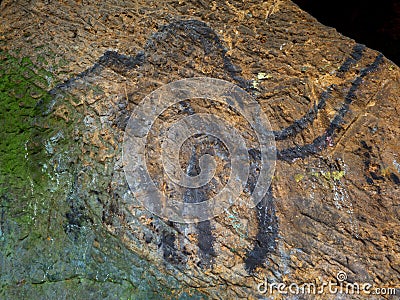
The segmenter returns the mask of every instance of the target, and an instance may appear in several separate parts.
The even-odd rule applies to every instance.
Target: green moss
[[[76,162],[80,150],[72,139],[62,138],[54,145],[53,155],[46,153],[46,144],[60,132],[62,136],[71,137],[75,128],[53,114],[45,115],[39,109],[47,109],[47,103],[53,100],[47,91],[53,79],[51,73],[34,65],[29,58],[18,58],[8,53],[0,52],[0,225],[0,253],[4,254],[1,261],[0,284],[0,299],[36,299],[65,298],[65,295],[73,299],[178,299],[181,293],[181,283],[171,276],[165,274],[167,285],[157,281],[157,269],[146,260],[125,248],[117,238],[101,227],[101,217],[97,217],[87,207],[85,201],[74,194],[74,177],[77,172]],[[66,215],[75,209],[92,215],[93,224],[82,224],[79,236],[65,233]],[[73,97],[57,90],[57,105],[68,106]],[[60,166],[68,171],[58,179],[55,169]],[[71,111],[70,122],[80,119],[78,111]],[[94,88],[93,93],[98,94],[104,93],[100,88]],[[104,257],[101,262],[95,259],[96,255]],[[99,242],[98,248],[93,246],[94,239]],[[187,298],[180,299],[193,299],[194,295],[189,293]],[[45,104],[37,106],[38,101]]]
[[[46,77],[50,78],[51,74],[44,70],[38,70],[29,58],[16,58],[7,53],[0,52],[0,123],[1,127],[0,140],[0,195],[2,207],[8,206],[17,221],[24,223],[30,223],[32,219],[30,213],[34,208],[32,204],[29,200],[33,195],[33,185],[37,185],[41,183],[42,175],[40,169],[37,164],[37,159],[33,164],[29,157],[28,144],[31,138],[34,126],[34,119],[37,114],[36,105],[39,100],[48,101],[50,98],[45,89],[49,88]],[[14,203],[7,205],[7,199],[13,199]]]

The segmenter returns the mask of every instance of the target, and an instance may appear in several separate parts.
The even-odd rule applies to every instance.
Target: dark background
[[[338,32],[355,40],[360,43],[364,44],[368,47],[379,51],[395,63],[400,66],[400,0],[365,1],[357,0],[350,0],[346,1],[342,0],[337,1],[307,0],[292,0],[298,5],[325,25],[336,28]]]

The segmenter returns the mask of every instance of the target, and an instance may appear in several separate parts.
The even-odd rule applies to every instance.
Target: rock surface
[[[1,168],[0,257],[2,298],[71,299],[221,298],[226,299],[268,297],[256,288],[261,282],[296,284],[336,281],[338,272],[346,272],[346,283],[369,283],[375,287],[400,289],[400,173],[399,68],[381,54],[355,42],[322,25],[289,1],[144,1],[126,2],[66,1],[61,3],[5,1],[1,3],[1,87],[2,115]],[[235,83],[254,97],[265,112],[274,130],[277,150],[276,170],[270,187],[262,201],[252,209],[235,204],[216,218],[196,224],[179,224],[157,217],[146,210],[130,191],[125,178],[121,152],[125,127],[131,113],[144,97],[164,84],[189,77],[214,77]],[[160,149],[159,132],[180,117],[203,112],[215,114],[241,130],[248,146],[251,166],[249,189],[262,167],[254,133],[244,119],[224,105],[200,99],[190,99],[166,110],[154,125],[147,147],[154,181],[165,182],[165,176],[157,159]],[[193,176],[199,172],[198,157],[206,152],[220,157],[219,166],[229,162],[225,147],[218,141],[195,137],[181,151],[181,167]],[[218,186],[183,191],[186,201],[202,201],[218,190]],[[323,295],[303,295],[304,299],[364,299],[365,295],[336,295],[325,290]],[[221,166],[215,176],[222,186],[229,173]],[[274,291],[274,298],[289,298]],[[382,295],[372,295],[370,299],[381,299]],[[291,294],[289,299],[303,299]]]

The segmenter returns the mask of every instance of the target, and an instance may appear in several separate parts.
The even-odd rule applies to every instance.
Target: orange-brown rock
[[[364,299],[366,294],[338,295],[325,288],[321,295],[299,295],[262,292],[260,283],[315,284],[317,288],[330,281],[339,284],[370,283],[372,292],[377,288],[390,288],[387,292],[400,294],[400,173],[399,68],[381,54],[339,34],[333,29],[324,26],[289,1],[108,1],[18,2],[4,0],[1,4],[1,48],[14,57],[29,57],[35,66],[51,72],[54,78],[34,117],[35,133],[27,145],[32,153],[27,156],[42,172],[37,182],[32,183],[32,189],[41,188],[30,201],[43,204],[42,210],[31,216],[43,239],[38,248],[33,241],[20,264],[32,271],[17,273],[11,266],[20,260],[18,254],[4,264],[6,286],[2,287],[4,295],[51,295],[52,286],[38,288],[35,283],[53,283],[55,295],[117,297],[198,297],[222,299],[272,297],[278,299]],[[121,152],[126,124],[131,114],[145,96],[165,84],[191,77],[211,77],[225,80],[235,84],[254,97],[265,113],[274,131],[277,159],[272,183],[261,202],[254,209],[235,204],[216,217],[196,224],[176,223],[153,215],[132,195],[125,177]],[[250,176],[247,187],[250,191],[262,165],[256,137],[247,121],[226,105],[201,99],[190,99],[166,110],[154,124],[146,146],[149,170],[154,181],[168,192],[168,183],[159,161],[162,131],[182,116],[200,113],[210,113],[224,119],[241,132],[249,148]],[[188,201],[201,201],[217,193],[230,175],[226,168],[230,156],[220,141],[195,137],[182,147],[180,166],[192,176],[200,172],[197,161],[200,154],[210,153],[219,158],[214,186],[176,192]],[[4,223],[12,233],[15,216],[5,208]],[[12,245],[16,252],[25,247],[21,240]],[[370,299],[395,298],[389,295],[372,295]],[[55,239],[44,248],[45,236]],[[79,282],[91,288],[81,292]],[[35,272],[45,265],[39,276]],[[43,154],[36,160],[37,151]]]

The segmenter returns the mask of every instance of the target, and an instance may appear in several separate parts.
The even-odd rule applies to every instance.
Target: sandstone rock
[[[346,275],[342,283],[366,283],[400,293],[399,216],[400,153],[399,142],[399,69],[381,54],[355,42],[322,25],[289,1],[165,1],[107,2],[19,3],[4,0],[1,4],[2,24],[2,80],[10,79],[11,84],[3,87],[5,132],[1,152],[12,168],[2,168],[1,242],[2,297],[65,298],[220,298],[224,299],[269,297],[256,288],[263,282],[293,284],[338,282],[338,273]],[[274,131],[277,153],[275,173],[266,195],[255,208],[234,204],[217,217],[195,224],[176,223],[153,215],[132,195],[125,177],[121,150],[126,125],[131,114],[145,96],[165,84],[191,77],[212,77],[232,82],[254,97],[265,113]],[[189,99],[169,108],[155,122],[146,145],[150,173],[154,181],[168,191],[167,179],[159,160],[161,148],[160,133],[183,116],[207,112],[226,120],[241,132],[249,149],[250,173],[247,188],[252,189],[262,165],[255,132],[245,119],[227,105],[202,99]],[[229,154],[221,141],[207,137],[194,137],[185,144],[181,153],[181,168],[193,176],[200,172],[198,158],[205,153],[213,153],[219,163],[213,186],[172,191],[188,202],[202,201],[219,192],[229,176]],[[303,295],[304,299],[364,299],[365,295],[331,295],[326,288],[322,295]],[[20,95],[9,86],[22,86],[22,98],[26,103],[13,107]],[[25,145],[13,157],[4,155],[12,145]],[[298,295],[284,295],[275,291],[274,298],[300,299]],[[21,130],[17,130],[12,115],[21,116]],[[241,200],[249,196],[244,191]]]

